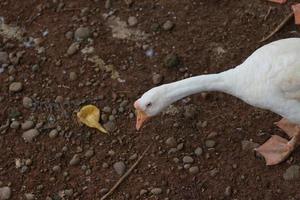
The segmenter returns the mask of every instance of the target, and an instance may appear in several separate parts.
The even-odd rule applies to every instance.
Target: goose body
[[[284,160],[298,144],[298,135],[300,135],[300,96],[300,38],[290,38],[276,41],[268,44],[258,49],[241,64],[234,68],[217,74],[200,75],[171,83],[162,85],[151,89],[145,93],[136,101],[134,105],[138,112],[136,129],[139,129],[145,120],[158,114],[168,106],[174,102],[187,96],[204,91],[218,91],[227,93],[237,97],[249,104],[256,107],[269,110],[282,116],[284,118],[277,125],[281,128],[292,138],[289,142],[283,138],[276,136],[273,137],[263,145],[256,150],[265,157],[268,165],[276,164]]]

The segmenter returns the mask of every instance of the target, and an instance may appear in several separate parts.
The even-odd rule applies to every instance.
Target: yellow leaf
[[[87,105],[83,107],[82,107],[78,113],[77,112],[77,116],[80,122],[81,122],[89,127],[95,128],[99,130],[99,131],[104,133],[108,133],[102,126],[99,122],[100,115],[100,111],[96,106],[92,105]]]

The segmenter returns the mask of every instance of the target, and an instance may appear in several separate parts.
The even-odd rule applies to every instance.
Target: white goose
[[[258,49],[241,64],[234,68],[217,74],[202,75],[163,85],[151,89],[142,95],[134,104],[137,111],[137,116],[136,129],[139,130],[144,122],[151,117],[158,114],[172,103],[187,96],[204,91],[221,91],[236,96],[252,106],[270,110],[282,116],[284,118],[276,123],[291,139],[289,141],[281,137],[274,135],[263,145],[256,149],[265,159],[267,165],[275,165],[286,159],[290,154],[298,145],[300,141],[300,43],[300,38],[290,38],[273,42]]]

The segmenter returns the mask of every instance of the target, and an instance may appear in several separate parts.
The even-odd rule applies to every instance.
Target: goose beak
[[[149,118],[149,116],[147,116],[147,114],[143,111],[142,110],[139,105],[137,101],[136,103],[135,101],[134,106],[136,110],[136,130],[140,130],[142,126]]]

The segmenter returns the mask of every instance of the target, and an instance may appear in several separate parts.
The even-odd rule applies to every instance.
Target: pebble
[[[31,142],[39,135],[39,131],[36,129],[30,129],[30,130],[23,132],[22,136],[26,143],[27,142]]]
[[[300,176],[299,172],[300,166],[298,165],[293,165],[291,166],[287,169],[283,175],[284,180],[288,181],[295,180],[299,179],[299,174]]]
[[[165,142],[165,144],[169,146],[170,147],[176,147],[177,145],[176,139],[173,137],[169,137]]]
[[[122,175],[126,172],[125,171],[126,167],[124,162],[123,161],[119,161],[119,162],[114,163],[113,167],[117,174],[121,176]]]
[[[196,112],[196,108],[195,106],[191,104],[191,105],[184,106],[184,117],[188,119],[193,119],[195,117],[197,110]]]
[[[158,195],[162,193],[162,189],[160,188],[153,188],[153,190],[152,188],[150,192],[155,195]]]
[[[107,131],[112,132],[116,129],[116,124],[112,121],[108,121],[108,122],[103,125],[103,126]]]
[[[229,197],[230,195],[231,197],[232,192],[232,188],[229,186],[227,186],[225,190],[225,194],[224,192],[225,196]]]
[[[78,51],[80,47],[79,43],[75,42],[73,43],[69,46],[69,47],[67,51],[67,55],[69,56],[73,55]]]
[[[190,156],[184,156],[183,158],[183,162],[186,163],[193,163],[194,161],[194,159]]]
[[[152,82],[155,86],[156,85],[160,84],[163,80],[163,76],[159,74],[155,74],[157,73],[153,74],[152,78]]]
[[[240,143],[242,143],[242,149],[245,151],[252,151],[260,145],[257,143],[251,142],[253,141],[244,140]]]
[[[0,64],[8,64],[9,62],[9,57],[7,52],[0,51]]]
[[[207,140],[206,139],[205,144],[207,148],[211,148],[215,147],[216,143],[216,141],[212,140]]]
[[[73,189],[66,189],[65,191],[64,189],[64,194],[69,197],[73,195],[74,192]]]
[[[53,138],[57,137],[58,133],[57,129],[54,129],[49,132],[49,137],[51,138]]]
[[[20,127],[20,123],[17,121],[12,121],[11,125],[10,123],[10,128],[14,129],[18,129]]]
[[[163,30],[168,31],[173,29],[175,25],[172,21],[168,20],[163,24],[163,27],[162,25]]]
[[[195,155],[200,156],[203,154],[203,149],[201,147],[197,147],[194,151]]]
[[[218,133],[214,131],[210,133],[207,137],[207,139],[211,139],[216,137],[218,134]]]
[[[169,54],[166,56],[164,60],[164,64],[166,67],[173,68],[178,66],[180,62],[179,58],[177,54],[172,53],[170,54]]]
[[[193,166],[189,168],[189,172],[192,174],[197,174],[199,171],[199,167],[197,166]]]
[[[25,121],[25,122],[21,124],[21,129],[24,130],[28,130],[34,127],[34,122],[30,120],[29,120]]]
[[[3,200],[7,200],[11,198],[11,192],[12,194],[11,189],[11,188],[6,186],[5,187],[1,187],[0,190],[0,199]]]
[[[57,172],[61,171],[61,167],[58,165],[54,165],[56,166],[53,166],[52,170],[55,172]]]
[[[25,195],[24,195],[26,199],[27,200],[34,200],[35,199],[35,195],[31,193],[25,193]]]
[[[79,164],[80,160],[80,156],[77,154],[75,154],[72,158],[69,163],[69,165],[74,166],[78,164]]]
[[[31,98],[29,97],[23,97],[22,103],[23,105],[23,107],[27,108],[31,108],[33,104],[33,102]]]
[[[86,151],[84,155],[86,158],[91,158],[94,154],[94,150],[92,149],[90,149]]]
[[[103,188],[100,190],[100,194],[106,194],[109,190],[107,188]]]
[[[140,193],[140,197],[141,196],[147,193],[148,191],[145,189],[141,189],[139,195]]]
[[[23,88],[23,86],[21,82],[14,82],[10,84],[9,87],[9,91],[12,92],[20,92]]]
[[[80,41],[85,40],[89,38],[91,34],[90,28],[86,27],[80,27],[75,31],[74,36],[76,41]]]
[[[74,37],[74,33],[71,31],[69,31],[65,33],[65,37],[70,40],[71,39]]]
[[[106,106],[101,110],[106,113],[111,113],[112,111],[111,107],[107,106]]]
[[[209,171],[210,176],[214,177],[215,176],[218,174],[219,170],[216,168],[213,169]]]
[[[70,72],[69,77],[70,80],[73,81],[77,80],[77,76],[76,72]]]
[[[131,15],[128,19],[128,25],[132,27],[137,25],[138,21],[136,17],[132,16]]]

